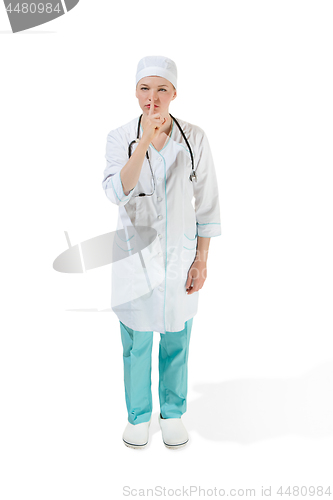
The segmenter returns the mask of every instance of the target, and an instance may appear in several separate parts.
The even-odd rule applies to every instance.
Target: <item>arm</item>
[[[142,137],[130,158],[128,160],[128,144],[121,136],[117,130],[110,132],[107,139],[106,157],[107,163],[107,167],[104,172],[104,178],[102,185],[108,198],[114,203],[120,206],[125,205],[132,196],[134,189],[138,182],[140,175],[146,152],[152,139],[165,120],[161,118],[160,114],[154,114],[154,108],[152,105],[147,119]]]
[[[159,114],[154,114],[154,106],[150,106],[148,117],[142,137],[134,152],[127,163],[123,168],[121,172],[121,180],[125,195],[127,195],[136,185],[138,181],[145,156],[151,141],[160,127],[164,123],[165,119],[161,119]]]
[[[198,236],[197,241],[197,246],[195,259],[199,261],[207,262],[208,256],[208,252],[210,241],[210,237],[202,237]]]
[[[124,192],[124,188],[122,184],[121,176],[121,172],[128,162],[127,142],[125,138],[121,136],[120,130],[112,130],[107,137],[106,154],[105,156],[107,163],[103,176],[102,186],[108,199],[113,203],[122,206],[128,202],[132,196],[134,187],[131,191]]]
[[[203,130],[201,136],[197,151],[197,163],[196,167],[197,181],[193,181],[193,186],[195,201],[195,207],[197,226],[197,231],[198,237],[207,238],[213,237],[221,235],[219,196],[217,178],[211,151],[208,140]]]
[[[128,160],[128,146],[126,141],[120,136],[119,131],[115,130],[110,132],[107,138],[106,156],[107,166],[104,172],[104,178],[102,185],[107,197],[114,203],[120,206],[124,205],[131,199],[134,189],[138,182],[146,152],[149,146],[149,141],[143,137],[138,144],[130,158]]]
[[[125,195],[128,195],[134,188],[138,182],[146,152],[149,146],[150,141],[142,137],[135,150],[126,164],[121,170],[120,175],[123,188]]]
[[[207,276],[207,269],[208,251],[211,237],[217,236],[221,235],[220,215],[219,200],[216,174],[211,152],[207,138],[202,130],[202,135],[198,150],[198,158],[196,170],[197,176],[197,182],[193,180],[193,187],[195,199],[195,208],[197,224],[197,246],[195,258],[189,270],[185,287],[188,295],[202,289]]]

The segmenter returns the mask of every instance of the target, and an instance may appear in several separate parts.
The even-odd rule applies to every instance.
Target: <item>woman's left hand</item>
[[[203,260],[195,259],[188,272],[188,275],[185,287],[186,287],[186,291],[188,295],[201,289],[203,286],[207,276],[207,261]]]

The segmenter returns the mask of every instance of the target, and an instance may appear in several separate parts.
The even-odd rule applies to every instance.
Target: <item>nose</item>
[[[150,95],[150,100],[152,103],[155,99],[156,101],[156,96],[155,98],[154,93],[152,90],[152,93]]]

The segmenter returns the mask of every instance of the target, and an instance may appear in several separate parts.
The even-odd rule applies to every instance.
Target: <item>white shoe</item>
[[[189,440],[189,437],[186,429],[183,423],[180,418],[174,418],[162,419],[160,414],[158,418],[162,434],[163,441],[166,447],[173,449],[175,449],[186,445]]]
[[[134,425],[128,422],[123,434],[122,438],[126,446],[137,449],[141,449],[145,447],[148,443],[149,437],[149,430],[151,419],[150,421]]]

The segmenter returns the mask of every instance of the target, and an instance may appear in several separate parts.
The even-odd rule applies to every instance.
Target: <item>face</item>
[[[144,114],[148,115],[150,107],[150,103],[154,101],[154,111],[159,113],[163,116],[167,116],[170,102],[177,96],[177,93],[170,81],[162,77],[156,76],[148,76],[150,77],[145,77],[140,80],[137,85],[135,94],[139,101],[139,104]]]

